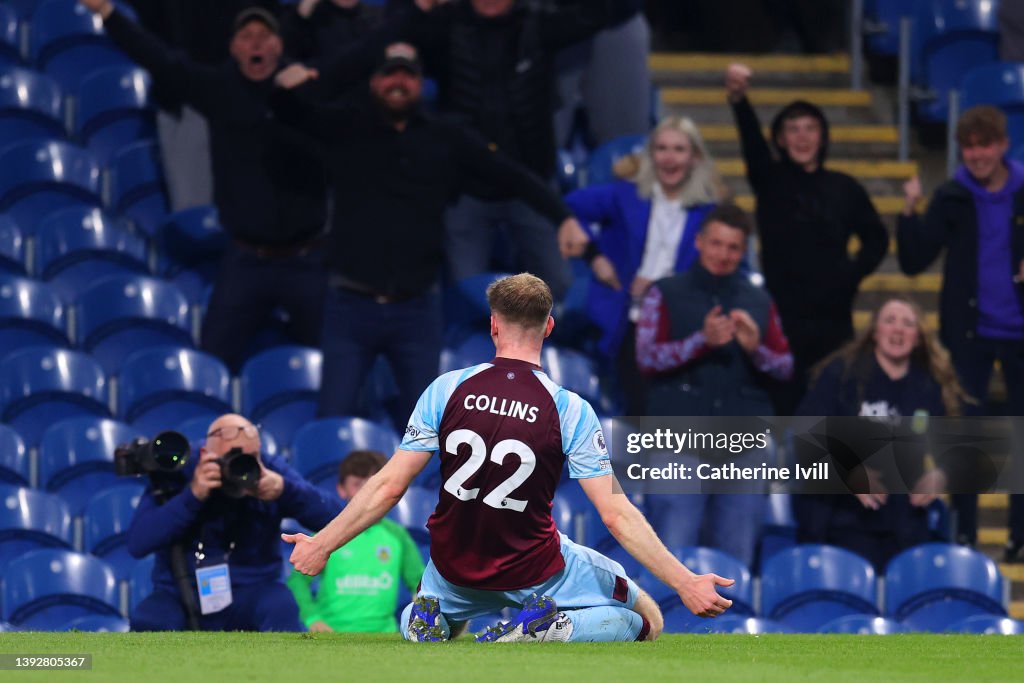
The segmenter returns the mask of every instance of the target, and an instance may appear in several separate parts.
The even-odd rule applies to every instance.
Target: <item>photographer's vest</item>
[[[724,346],[706,353],[677,371],[662,373],[651,379],[647,415],[671,416],[753,416],[774,414],[766,387],[767,378],[755,369],[748,355],[735,340]],[[769,325],[771,300],[766,291],[752,284],[746,275],[738,272],[726,277],[714,277],[698,263],[687,272],[658,281],[656,285],[662,293],[664,306],[669,317],[671,340],[681,340],[702,329],[705,317],[714,306],[721,305],[723,315],[734,309],[744,309],[754,320],[763,336]]]
[[[502,125],[511,125],[517,149],[501,149],[545,179],[550,177],[555,169],[555,144],[552,121],[554,106],[554,84],[551,58],[541,44],[539,26],[542,16],[534,11],[512,10],[515,14],[507,19],[506,31],[516,31],[515,59],[510,61],[511,71],[503,74],[503,83],[487,84],[480,55],[488,47],[480,44],[480,37],[486,33],[473,23],[455,22],[451,29],[448,60],[449,76],[448,109],[467,118],[476,129],[484,135],[488,142],[500,142],[501,135],[486,112],[488,87],[496,85],[501,88],[506,116]]]

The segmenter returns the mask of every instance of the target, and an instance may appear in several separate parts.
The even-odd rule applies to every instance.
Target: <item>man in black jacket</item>
[[[775,406],[779,415],[791,415],[806,388],[807,372],[816,363],[853,336],[852,307],[861,280],[875,270],[888,249],[888,233],[864,188],[853,177],[824,168],[828,143],[828,124],[820,108],[799,100],[784,108],[772,122],[772,144],[779,159],[775,159],[746,94],[751,73],[745,66],[734,64],[726,72],[726,87],[740,137],[749,182],[758,200],[756,213],[761,250],[761,262],[767,286],[778,305],[782,323],[791,344],[796,364],[792,389],[780,390]],[[856,234],[862,246],[852,260],[848,254],[848,242]]]
[[[311,105],[290,91],[319,76],[316,71],[297,64],[282,71],[276,79],[281,88],[272,100],[278,118],[321,140],[328,161],[333,192],[333,224],[327,249],[329,280],[323,335],[323,359],[320,415],[354,415],[359,392],[378,355],[384,355],[394,371],[400,395],[392,414],[395,424],[405,424],[418,396],[437,374],[441,345],[441,316],[437,280],[443,260],[443,214],[447,205],[462,193],[488,193],[502,199],[519,198],[553,223],[576,223],[558,195],[528,171],[487,146],[479,137],[459,126],[430,119],[421,112],[422,68],[414,46],[399,42],[386,47],[373,74],[367,96],[342,106]]]
[[[214,183],[214,199],[221,222],[230,239],[203,321],[200,347],[224,359],[237,372],[252,337],[269,324],[275,307],[285,310],[289,335],[295,343],[313,346],[319,344],[325,276],[317,243],[326,225],[326,184],[321,161],[292,130],[268,118],[267,98],[273,89],[273,75],[278,71],[282,53],[276,18],[266,10],[254,7],[242,11],[235,20],[230,46],[231,60],[218,67],[204,66],[169,51],[163,43],[116,10],[110,0],[81,0],[82,4],[103,17],[107,33],[120,48],[151,73],[155,84],[171,97],[195,107],[209,122]]]
[[[1024,164],[1005,158],[1010,145],[1004,114],[993,106],[979,106],[966,110],[958,122],[956,135],[963,162],[953,177],[936,190],[923,219],[915,211],[922,196],[919,180],[914,178],[905,185],[906,204],[897,226],[900,269],[912,276],[925,271],[946,248],[940,304],[940,333],[963,387],[977,402],[964,408],[966,413],[980,416],[992,410],[987,401],[990,378],[996,361],[1000,364],[1008,396],[1007,414],[1024,417],[1024,241]],[[1010,535],[1005,561],[1024,561],[1024,495],[1010,496]],[[952,500],[958,513],[957,541],[974,545],[977,532],[977,496],[955,495]]]
[[[545,180],[552,180],[557,166],[553,119],[556,106],[553,60],[559,49],[589,37],[607,25],[612,0],[582,0],[571,7],[547,12],[516,0],[470,0],[460,3],[445,3],[428,12],[412,9],[401,26],[400,35],[421,49],[428,72],[438,80],[440,109],[476,129],[488,143]],[[451,211],[447,219],[446,251],[449,271],[456,280],[487,271],[498,227],[507,224],[506,236],[516,244],[521,265],[548,282],[556,299],[562,298],[569,284],[569,271],[560,256],[551,223],[518,200],[504,201],[492,193],[463,198]]]

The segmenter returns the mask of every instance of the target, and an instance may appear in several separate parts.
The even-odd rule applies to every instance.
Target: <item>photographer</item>
[[[155,477],[140,502],[128,533],[127,546],[134,558],[157,553],[153,574],[154,592],[134,608],[131,618],[132,631],[179,630],[197,626],[201,630],[304,631],[293,596],[280,579],[282,562],[279,543],[280,520],[290,516],[309,528],[321,528],[340,511],[340,504],[304,480],[279,457],[260,455],[259,430],[242,416],[229,414],[217,418],[210,426],[197,463],[190,462],[177,474],[177,487]],[[179,545],[184,551],[183,572],[192,591],[186,598],[172,570],[174,550]],[[199,619],[191,618],[185,603],[189,601]]]

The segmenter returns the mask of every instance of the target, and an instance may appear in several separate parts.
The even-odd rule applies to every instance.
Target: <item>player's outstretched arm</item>
[[[624,494],[612,492],[618,489],[612,474],[598,477],[578,480],[612,535],[631,555],[658,578],[675,590],[686,607],[697,616],[714,617],[724,613],[733,603],[717,593],[717,586],[731,586],[735,581],[712,574],[697,575],[687,568],[667,550],[643,515]]]
[[[289,560],[298,571],[311,576],[319,574],[323,569],[331,553],[383,518],[402,497],[411,483],[426,465],[433,452],[407,451],[399,449],[379,472],[369,479],[338,516],[313,537],[303,534],[282,534],[282,540],[296,545]]]

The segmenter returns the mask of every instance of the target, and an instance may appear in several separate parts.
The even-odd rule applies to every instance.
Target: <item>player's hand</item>
[[[80,0],[81,4],[88,9],[93,12],[100,15],[104,20],[114,11],[114,6],[111,0]]]
[[[284,488],[284,480],[282,475],[272,470],[266,468],[260,460],[261,473],[256,494],[257,498],[264,501],[273,501],[279,498],[283,492]]]
[[[217,455],[213,452],[202,449],[200,453],[200,460],[194,472],[190,487],[194,496],[201,501],[206,501],[211,491],[221,487],[221,470]]]
[[[738,63],[734,63],[729,65],[725,73],[725,84],[730,102],[737,102],[743,99],[746,95],[753,72],[750,68],[745,65]]]
[[[326,633],[333,632],[333,629],[323,621],[317,621],[312,623],[309,627],[309,632],[322,632]]]
[[[615,267],[607,257],[603,255],[598,255],[593,260],[590,265],[592,271],[597,280],[617,291],[623,289],[617,274]]]
[[[693,575],[688,579],[686,584],[678,593],[685,606],[695,615],[701,617],[715,617],[721,615],[732,605],[732,601],[718,594],[717,587],[728,587],[734,584],[735,580],[721,577],[715,574],[704,574],[702,575]]]
[[[301,0],[297,6],[296,10],[300,17],[304,19],[308,19],[319,4],[321,0]]]
[[[274,79],[275,85],[281,88],[289,90],[298,87],[311,80],[315,80],[319,77],[319,73],[316,69],[307,67],[301,63],[292,64],[278,72]]]
[[[717,348],[729,343],[733,339],[735,332],[735,324],[729,317],[722,314],[722,309],[721,305],[717,305],[711,309],[705,317],[703,330],[706,342],[710,347]]]
[[[577,257],[582,254],[586,246],[590,242],[590,237],[575,218],[571,217],[564,220],[559,227],[557,236],[559,248],[563,258]]]
[[[904,183],[903,188],[905,202],[903,212],[907,216],[912,216],[916,211],[918,205],[923,198],[923,194],[919,177],[916,175]]]
[[[729,313],[729,318],[733,321],[735,328],[735,337],[740,346],[749,354],[754,353],[760,344],[760,331],[758,325],[748,313],[741,309],[734,309]]]
[[[878,510],[887,503],[888,492],[882,481],[881,474],[878,470],[862,466],[851,471],[849,479],[852,487],[863,492],[854,494],[864,507],[873,510]]]
[[[320,547],[315,538],[302,533],[280,535],[282,540],[295,546],[290,557],[290,561],[294,568],[303,574],[310,576],[316,576],[322,572],[328,560],[330,553]]]

